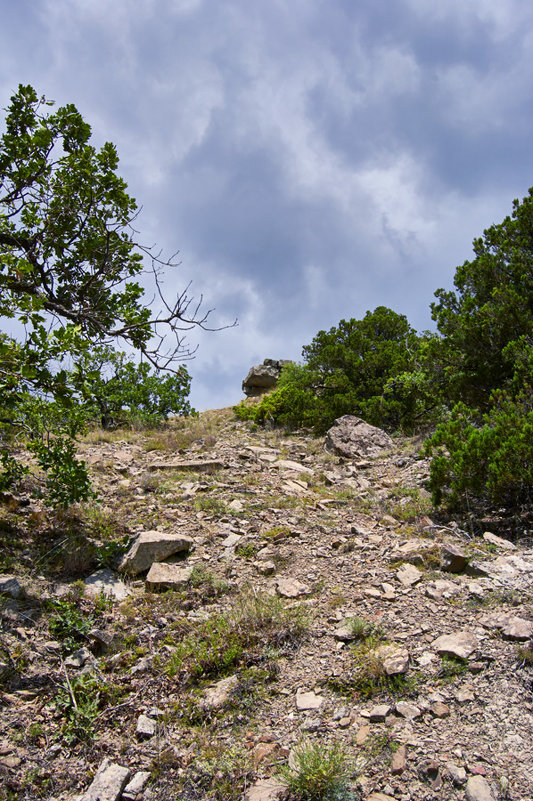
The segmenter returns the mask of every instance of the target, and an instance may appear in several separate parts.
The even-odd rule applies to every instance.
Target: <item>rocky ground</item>
[[[528,801],[533,797],[533,613],[533,540],[524,535],[512,544],[496,536],[489,522],[484,536],[471,534],[451,521],[439,524],[424,486],[429,471],[416,440],[396,439],[376,455],[350,458],[325,449],[323,439],[258,430],[234,420],[231,410],[220,410],[160,432],[93,432],[79,447],[90,468],[100,498],[84,508],[53,517],[40,503],[21,496],[4,496],[0,522],[0,799],[126,799],[242,799],[264,801],[288,796],[285,781],[337,764],[354,799]]]

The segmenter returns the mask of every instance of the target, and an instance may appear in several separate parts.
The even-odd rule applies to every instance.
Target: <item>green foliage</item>
[[[281,773],[283,780],[287,782],[291,798],[301,801],[342,801],[351,797],[349,783],[353,769],[345,746],[335,741],[329,745],[319,741],[313,742],[305,741],[294,749],[294,767],[287,766]]]
[[[430,394],[424,374],[417,366],[422,341],[408,323],[404,316],[384,307],[378,307],[372,312],[368,312],[362,320],[343,320],[328,332],[320,331],[309,346],[303,348],[305,365],[289,364],[283,370],[276,389],[254,406],[242,404],[235,409],[238,419],[248,419],[260,424],[271,422],[291,428],[305,426],[321,433],[331,426],[335,419],[345,414],[355,414],[373,424],[395,429],[399,427],[411,429],[429,404]]]
[[[50,608],[53,613],[49,621],[50,633],[62,642],[62,651],[69,654],[88,641],[88,634],[95,622],[93,617],[84,613],[73,601],[66,599],[54,599],[49,602]]]
[[[69,679],[59,687],[55,700],[56,707],[66,719],[63,728],[63,736],[68,744],[79,742],[90,744],[96,737],[95,723],[100,711],[102,696],[102,683],[99,678],[91,674],[83,674]]]
[[[533,493],[533,394],[521,394],[515,399],[503,392],[494,392],[491,397],[492,409],[480,417],[462,403],[456,405],[448,421],[438,426],[435,433],[426,444],[426,452],[434,454],[431,466],[430,485],[435,503],[445,502],[450,505],[460,505],[470,495],[496,503],[512,505],[530,500]]]
[[[157,372],[153,376],[145,365],[138,367],[124,359],[117,368],[123,400],[112,399],[122,407],[138,405],[142,414],[165,416],[177,406],[178,411],[188,411],[189,374],[181,367],[169,378],[162,378],[158,371],[173,366],[179,358],[190,353],[179,332],[206,321],[189,314],[190,300],[184,292],[173,300],[161,291],[161,270],[177,266],[171,261],[166,262],[134,240],[132,223],[137,211],[136,201],[127,193],[125,181],[117,175],[118,157],[114,146],[107,142],[98,150],[90,144],[91,128],[72,104],[50,111],[51,103],[39,97],[31,86],[20,86],[6,111],[5,130],[0,139],[0,316],[14,320],[26,333],[24,342],[0,333],[0,441],[2,453],[1,487],[12,486],[23,474],[14,464],[12,434],[35,453],[43,468],[49,471],[49,503],[62,506],[91,496],[83,463],[77,462],[67,441],[83,429],[87,409],[79,398],[89,399],[91,380],[96,391],[103,379],[82,370],[92,352],[119,340],[142,353]],[[144,290],[136,279],[146,271],[145,258],[152,264],[152,280],[163,311],[154,317],[143,301]],[[174,349],[161,350],[162,336],[165,329],[175,337]]]
[[[474,241],[475,258],[458,267],[454,279],[456,292],[440,289],[435,293],[438,301],[432,305],[432,313],[442,337],[436,344],[433,357],[440,371],[440,382],[447,397],[453,401],[461,401],[474,408],[483,410],[490,407],[490,393],[496,389],[509,388],[515,374],[516,349],[529,350],[529,380],[531,380],[531,348],[533,344],[533,189],[529,189],[529,195],[521,201],[515,200],[511,217],[506,217],[503,222],[485,230],[483,236]]]
[[[137,365],[133,359],[108,347],[94,349],[77,367],[76,384],[80,385],[82,394],[86,398],[88,416],[99,420],[103,430],[126,424],[157,425],[168,418],[170,414],[186,416],[194,412],[187,400],[190,390],[190,376],[185,367],[181,366],[175,373],[164,375],[152,371],[150,364],[143,362]]]

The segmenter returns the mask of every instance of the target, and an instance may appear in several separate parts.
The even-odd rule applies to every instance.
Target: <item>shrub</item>
[[[347,754],[346,748],[338,742],[334,742],[329,745],[319,742],[303,742],[294,749],[294,766],[283,769],[281,773],[283,780],[287,782],[291,797],[303,801],[341,801],[350,797],[349,783],[353,770]]]

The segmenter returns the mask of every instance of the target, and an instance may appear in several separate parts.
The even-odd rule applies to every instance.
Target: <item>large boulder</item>
[[[149,569],[154,562],[160,562],[177,553],[188,552],[193,545],[193,541],[190,537],[180,534],[171,534],[156,530],[144,531],[137,537],[124,556],[119,566],[120,570],[131,575],[136,575]]]
[[[383,450],[391,447],[393,443],[388,434],[384,431],[367,423],[360,418],[352,415],[345,415],[337,419],[326,435],[326,447],[341,456],[352,459],[356,458],[375,457]]]
[[[262,394],[276,385],[284,365],[290,363],[289,360],[281,360],[265,359],[263,364],[252,366],[242,384],[242,389],[245,395],[249,397],[257,396]]]

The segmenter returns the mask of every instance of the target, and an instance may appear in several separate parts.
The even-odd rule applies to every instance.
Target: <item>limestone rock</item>
[[[315,710],[320,708],[324,702],[324,698],[315,694],[313,691],[306,692],[299,689],[296,694],[296,703],[297,709],[301,711],[310,710]]]
[[[276,385],[284,365],[291,362],[288,360],[281,360],[265,359],[263,364],[252,366],[242,384],[242,392],[249,397],[259,396]]]
[[[124,600],[131,594],[130,591],[121,579],[113,571],[108,568],[98,570],[84,580],[85,590],[85,594],[90,597],[95,598],[103,594],[118,601]]]
[[[122,795],[122,801],[135,801],[145,788],[151,776],[150,772],[146,771],[138,771],[128,783],[125,788]]]
[[[228,703],[237,687],[239,682],[238,677],[234,675],[221,680],[206,690],[202,705],[207,708],[215,710],[220,709]]]
[[[403,773],[407,766],[407,750],[405,745],[401,745],[393,754],[391,762],[391,774],[396,775]]]
[[[326,448],[346,458],[375,457],[383,450],[391,447],[393,443],[390,437],[383,430],[370,425],[358,417],[351,415],[345,415],[337,419],[326,435]]]
[[[115,763],[111,763],[109,759],[104,759],[99,768],[89,788],[79,799],[79,801],[118,801],[130,775],[130,770]]]
[[[120,570],[135,575],[149,569],[154,562],[159,562],[177,553],[190,551],[194,541],[189,537],[181,534],[171,534],[156,530],[149,530],[141,533],[136,539],[121,561]]]
[[[247,790],[244,796],[244,801],[275,801],[285,794],[288,786],[273,777],[259,780]]]
[[[485,532],[483,535],[483,539],[490,544],[494,545],[498,547],[503,550],[510,551],[517,551],[516,545],[515,545],[509,541],[491,533],[492,532]]]
[[[147,468],[152,472],[170,470],[184,472],[186,471],[212,473],[224,468],[225,464],[218,460],[201,459],[203,460],[170,461],[166,462],[152,462]]]
[[[422,579],[422,574],[420,570],[413,565],[409,564],[404,564],[397,570],[396,575],[397,578],[403,586],[408,587],[412,586]]]
[[[401,701],[395,704],[395,709],[396,713],[402,717],[408,720],[414,719],[418,717],[422,714],[420,708],[413,704],[407,702]]]
[[[462,767],[458,766],[452,762],[448,762],[445,767],[448,774],[453,784],[458,787],[462,786],[466,783],[467,779],[466,770]]]
[[[273,465],[280,469],[292,471],[312,475],[314,470],[306,466],[292,460],[277,460]]]
[[[450,655],[462,659],[467,659],[478,647],[478,641],[474,634],[468,631],[463,631],[448,635],[443,635],[435,640],[431,646],[441,655]]]
[[[469,777],[466,784],[466,797],[467,801],[496,801],[488,782],[483,776],[477,775]]]
[[[278,592],[282,597],[293,598],[308,594],[310,591],[308,587],[296,579],[290,578],[279,578],[276,583]]]
[[[146,578],[145,587],[147,592],[156,592],[166,590],[173,590],[183,588],[190,580],[193,570],[192,566],[183,568],[176,564],[172,564],[161,562],[154,562],[151,566]]]
[[[10,595],[12,599],[18,599],[22,595],[23,589],[16,577],[4,574],[0,576],[0,594]]]
[[[386,673],[389,676],[407,673],[409,662],[409,654],[406,649],[395,645],[383,645],[375,650],[376,656],[381,660]]]
[[[155,735],[157,730],[157,722],[153,719],[143,714],[141,714],[137,720],[136,735],[139,740],[149,739]]]
[[[441,547],[441,566],[442,570],[452,573],[461,573],[466,567],[468,563],[466,555],[462,549],[455,545],[449,544],[443,544]]]
[[[372,795],[366,797],[365,801],[397,801],[393,797],[384,793],[380,792],[374,792],[370,794]]]
[[[390,705],[386,704],[380,704],[373,707],[370,711],[369,716],[369,720],[372,722],[383,722],[391,710]]]

